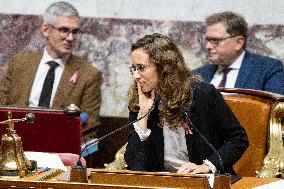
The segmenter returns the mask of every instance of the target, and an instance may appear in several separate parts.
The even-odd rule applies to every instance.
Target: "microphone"
[[[89,119],[89,117],[88,113],[84,112],[83,111],[80,115],[80,119],[82,127],[86,126],[87,123]]]
[[[182,105],[181,105],[180,109],[183,115],[185,115],[185,117],[187,121],[191,126],[195,132],[199,133],[198,134],[205,142],[213,151],[218,157],[219,161],[220,169],[221,169],[221,173],[224,173],[224,167],[222,159],[219,153],[215,148],[205,137],[195,126],[190,119],[189,114],[188,115],[189,110],[186,106]]]
[[[64,113],[67,115],[72,116],[79,116],[81,112],[80,108],[75,104],[71,104],[69,105],[64,109]]]
[[[88,144],[86,144],[86,145],[81,151],[79,155],[79,159],[78,159],[76,167],[77,166],[83,167],[81,162],[81,158],[84,151],[90,146],[100,142],[101,141],[110,136],[128,127],[134,123],[139,121],[147,116],[154,108],[156,103],[158,103],[160,100],[160,96],[156,95],[153,101],[153,103],[151,107],[147,113],[143,116],[135,120],[134,120],[127,124],[107,134]]]

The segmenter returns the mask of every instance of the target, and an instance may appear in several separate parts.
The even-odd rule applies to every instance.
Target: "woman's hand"
[[[155,96],[155,94],[154,90],[153,90],[147,94],[143,93],[139,82],[137,84],[139,99],[139,105],[140,109],[139,111],[138,118],[143,116],[148,113],[148,112],[153,105]]]
[[[140,83],[138,81],[137,85],[138,89],[139,101],[139,105],[140,109],[138,113],[138,119],[144,116],[144,118],[137,122],[137,125],[139,129],[142,133],[146,133],[147,131],[147,126],[148,114],[146,117],[145,115],[148,113],[153,105],[154,101],[155,93],[153,89],[149,94],[147,94],[143,93],[141,89]]]
[[[202,165],[197,165],[193,163],[189,162],[189,163],[184,164],[181,166],[177,172],[177,173],[182,174],[187,174],[191,173],[189,174],[205,173],[209,173],[210,171],[209,166],[203,163]]]

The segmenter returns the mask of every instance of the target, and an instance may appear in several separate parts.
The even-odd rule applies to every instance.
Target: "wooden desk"
[[[91,180],[93,183],[104,184],[108,184],[115,183],[119,185],[126,185],[136,187],[153,187],[160,188],[158,187],[167,188],[178,188],[201,189],[210,189],[210,187],[207,175],[194,175],[186,174],[168,173],[152,172],[130,171],[111,171],[100,169],[94,169],[91,174]],[[230,176],[214,176],[214,189],[230,189]]]
[[[48,181],[41,181],[13,180],[9,179],[9,180],[0,179],[0,188],[21,188],[23,189],[32,188],[53,189],[51,188],[62,189],[84,189],[91,188],[89,189],[97,188],[95,189],[106,188],[142,188],[140,189],[149,188],[164,188],[171,185],[164,185],[167,184],[175,184],[170,188],[209,188],[204,179],[205,178],[200,177],[197,179],[193,178],[179,177],[167,177],[165,174],[163,178],[154,173],[142,176],[138,174],[134,175],[119,175],[111,173],[109,176],[107,172],[100,174],[91,177],[95,183],[92,183],[90,179],[88,183],[83,183],[67,182],[50,180]],[[248,189],[281,180],[277,178],[265,178],[245,177],[240,180],[231,186],[232,189]],[[215,177],[215,182],[214,189],[223,188],[231,188],[225,183],[218,178]],[[99,179],[104,173],[106,175]],[[150,182],[154,183],[149,185],[149,181]],[[116,181],[111,179],[116,178]],[[201,182],[205,185],[200,185]]]
[[[48,189],[100,189],[113,188],[117,189],[126,188],[130,189],[133,188],[147,189],[152,188],[158,189],[162,187],[142,187],[144,186],[137,187],[133,187],[125,185],[119,185],[111,184],[113,185],[101,184],[84,183],[60,182],[54,182],[34,181],[23,181],[1,180],[0,178],[0,188],[4,188],[6,189],[11,188],[16,189],[14,188],[23,189],[33,188]]]
[[[86,188],[178,188],[201,189],[210,189],[210,188],[207,176],[203,175],[182,175],[174,173],[151,173],[136,171],[116,171],[96,170],[91,171],[91,180],[89,180],[89,183],[80,183],[57,181],[53,178],[47,181],[29,181],[28,176],[25,180],[13,179],[15,180],[7,179],[0,179],[0,188],[57,188],[61,189]],[[214,188],[217,189],[230,189],[230,176],[223,176],[221,177],[215,177]]]

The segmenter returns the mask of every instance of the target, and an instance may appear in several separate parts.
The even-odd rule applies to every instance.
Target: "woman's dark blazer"
[[[217,154],[210,148],[198,134],[198,133],[193,130],[193,134],[186,135],[186,141],[189,158],[189,161],[198,164],[202,164],[203,160],[207,159],[216,166],[217,170],[222,170],[221,164],[222,164],[225,172],[235,176],[235,174],[232,165],[237,162],[248,147],[248,140],[246,132],[228,106],[220,93],[215,89],[213,85],[202,82],[195,82],[193,89],[193,103],[189,114],[192,122],[195,126],[214,147],[220,155],[222,163],[220,161]],[[164,164],[164,146],[163,129],[158,126],[158,111],[157,104],[155,108],[150,114],[148,120],[148,128],[151,129],[151,134],[145,141],[141,141],[137,133],[133,130],[129,136],[128,143],[125,154],[125,159],[129,170],[154,171],[165,171]],[[130,121],[137,119],[137,112],[130,112]]]

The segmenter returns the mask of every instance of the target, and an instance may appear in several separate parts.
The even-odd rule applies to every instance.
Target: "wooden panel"
[[[108,184],[115,183],[118,185],[122,185],[150,187],[176,188],[205,189],[210,188],[207,176],[205,175],[192,175],[188,174],[166,173],[152,172],[130,171],[116,171],[98,170],[99,169],[92,171],[91,176],[91,182],[98,184]],[[214,189],[226,189],[230,188],[230,176],[217,176],[215,178]]]
[[[141,188],[139,189],[148,188],[153,188],[157,189],[158,188],[163,188],[161,187],[137,186],[118,185],[116,184],[103,184],[85,183],[87,184],[79,183],[55,182],[36,182],[28,181],[6,180],[2,180],[0,177],[0,188],[19,188],[23,189],[32,188],[41,188],[48,189],[46,188],[53,189],[51,188],[62,189],[93,189],[118,188]],[[245,177],[240,180],[232,185],[231,188],[234,189],[239,189],[252,188],[277,181],[281,180],[282,179],[274,178],[261,178],[249,177]],[[221,187],[219,187],[214,185],[214,189],[219,188]],[[218,177],[215,177],[216,183]]]
[[[0,188],[6,188],[4,189],[13,188],[13,189],[17,188],[24,189],[30,188],[45,189],[99,189],[103,188],[101,189],[109,188],[107,189],[115,188],[119,189],[120,188],[158,188],[156,187],[132,187],[125,185],[105,184],[93,184],[89,183],[85,184],[81,183],[55,182],[39,182],[33,181],[35,182],[29,181],[22,181],[4,180],[0,180]]]

